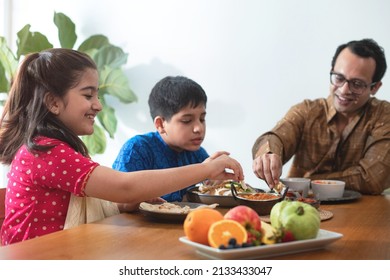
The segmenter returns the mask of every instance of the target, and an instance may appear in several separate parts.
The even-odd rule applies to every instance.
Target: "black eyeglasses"
[[[330,72],[330,80],[331,84],[337,87],[342,87],[347,81],[350,91],[353,93],[358,94],[362,94],[369,87],[371,87],[377,83],[378,82],[370,83],[372,84],[367,84],[363,81],[358,79],[354,79],[348,80],[341,74],[336,73],[334,72]]]

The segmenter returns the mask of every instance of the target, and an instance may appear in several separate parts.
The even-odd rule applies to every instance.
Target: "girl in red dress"
[[[37,237],[85,222],[89,222],[112,214],[119,213],[117,205],[121,211],[135,209],[140,202],[149,200],[207,179],[228,179],[241,180],[243,176],[242,168],[237,161],[228,156],[228,152],[218,152],[201,163],[178,168],[133,172],[121,172],[102,166],[90,159],[86,146],[78,136],[93,134],[95,118],[102,108],[99,98],[98,72],[95,64],[89,56],[74,50],[58,48],[31,54],[26,57],[21,65],[11,88],[0,122],[0,161],[4,164],[10,165],[6,195],[6,215],[1,231],[2,244],[6,245]],[[232,169],[234,173],[226,172],[226,169]],[[87,198],[97,198],[101,200],[87,200]]]

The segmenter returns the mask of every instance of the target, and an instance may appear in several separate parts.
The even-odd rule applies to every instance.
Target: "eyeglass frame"
[[[359,79],[346,79],[345,76],[339,73],[332,71],[330,73],[330,83],[335,86],[339,88],[343,87],[346,84],[344,83],[348,83],[348,87],[350,91],[354,94],[361,95],[365,89],[370,88],[379,82],[375,82],[368,84],[367,84],[363,81]],[[352,81],[352,86],[354,81],[358,81],[362,83],[362,86],[360,90],[363,91],[359,93],[358,93],[351,89],[351,83]],[[333,75],[335,75],[343,77],[344,80],[341,85],[337,85],[333,83],[332,78]]]

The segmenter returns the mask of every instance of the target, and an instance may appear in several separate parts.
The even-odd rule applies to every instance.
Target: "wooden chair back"
[[[4,220],[5,216],[5,195],[6,189],[4,188],[0,188],[0,229],[1,227],[1,226]]]

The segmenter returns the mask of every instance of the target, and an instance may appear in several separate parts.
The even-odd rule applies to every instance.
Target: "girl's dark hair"
[[[377,44],[377,42],[371,39],[364,39],[357,41],[351,41],[347,43],[341,45],[337,48],[332,60],[331,65],[333,71],[337,58],[341,51],[347,48],[353,53],[361,57],[368,58],[372,58],[376,61],[376,66],[374,74],[372,78],[372,82],[379,82],[383,77],[386,71],[387,67],[384,49]]]
[[[206,93],[200,85],[191,79],[181,76],[167,76],[158,82],[152,89],[148,102],[151,116],[154,121],[155,116],[160,116],[169,121],[171,117],[185,107],[189,105],[194,108],[201,104],[206,106],[207,100]]]
[[[88,151],[81,139],[49,111],[45,103],[45,96],[50,93],[58,97],[63,98],[69,90],[75,87],[79,82],[82,75],[87,68],[97,69],[96,64],[88,55],[71,49],[55,48],[27,55],[20,66],[11,87],[0,122],[0,161],[6,164],[10,164],[19,148],[25,143],[30,151],[44,151],[50,149],[52,146],[42,146],[38,145],[34,142],[34,138],[38,136],[44,136],[58,139],[67,143],[77,151],[86,156],[88,155]]]

